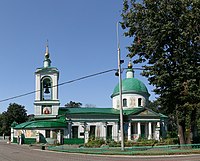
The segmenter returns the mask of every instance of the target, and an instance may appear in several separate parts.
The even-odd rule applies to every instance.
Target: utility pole
[[[121,64],[125,61],[121,60],[120,51],[119,35],[118,34],[118,24],[119,24],[117,21],[117,42],[118,58],[118,66],[119,82],[119,96],[120,102],[119,100],[120,112],[120,122],[121,138],[121,150],[124,151],[124,133],[123,118],[123,114],[122,99],[122,80],[121,73],[122,75],[121,68]]]

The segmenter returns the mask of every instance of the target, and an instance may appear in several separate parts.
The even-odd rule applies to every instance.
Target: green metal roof
[[[64,108],[59,108],[58,115],[67,114],[112,114],[116,115],[114,114],[119,114],[119,110],[118,110],[111,108],[73,108],[75,107],[71,108],[67,108],[63,107]]]
[[[123,80],[122,81],[122,92],[123,94],[128,93],[135,93],[144,94],[149,96],[148,90],[147,89],[144,83],[139,80],[135,78],[127,78]],[[119,84],[117,84],[114,89],[113,94],[112,93],[111,98],[117,95],[119,95]]]
[[[123,110],[123,114],[126,115],[134,115],[146,110],[145,108],[132,108],[134,109],[127,110]]]
[[[37,68],[35,73],[42,73],[43,72],[48,73],[55,72],[59,73],[58,69],[55,67],[48,67],[44,68],[46,67],[40,67],[42,68]]]
[[[92,113],[92,115],[96,114],[101,115],[118,115],[120,114],[120,110],[112,108],[70,108],[62,107],[64,108],[59,108],[58,115],[71,114],[86,114],[91,115]],[[143,108],[131,108],[133,109],[123,110],[124,115],[126,115],[135,114],[144,110],[146,109]]]
[[[14,129],[28,129],[43,128],[56,128],[60,127],[60,128],[64,127],[62,128],[66,127],[66,122],[64,120],[60,119],[48,119],[46,120],[39,120],[27,122],[22,123],[15,126]]]

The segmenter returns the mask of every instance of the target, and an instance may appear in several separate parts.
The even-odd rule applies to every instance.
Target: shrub
[[[120,147],[121,145],[121,143],[120,142],[112,141],[114,140],[111,141],[107,143],[109,146],[110,147]]]
[[[176,144],[180,143],[179,142],[178,138],[165,138],[167,139],[163,139],[160,143],[162,143],[166,145]]]
[[[103,144],[105,144],[105,141],[102,139],[89,139],[88,143],[85,144],[86,147],[95,147],[95,148],[99,147]]]

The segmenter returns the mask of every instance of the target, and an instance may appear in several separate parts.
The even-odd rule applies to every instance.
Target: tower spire
[[[50,67],[51,65],[51,61],[49,57],[50,57],[49,50],[48,39],[46,43],[45,57],[44,64],[44,68]]]
[[[45,58],[45,59],[49,59],[49,52],[48,41],[47,39],[46,45]]]

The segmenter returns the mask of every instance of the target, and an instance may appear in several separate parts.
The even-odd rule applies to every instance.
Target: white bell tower
[[[48,42],[46,46],[45,58],[43,62],[43,67],[41,68],[37,68],[36,73],[35,71],[36,89],[35,99],[34,103],[35,117],[55,117],[58,113],[58,109],[60,105],[60,103],[58,97],[58,86],[59,72],[57,68],[53,67],[51,67],[51,62],[49,53]]]

